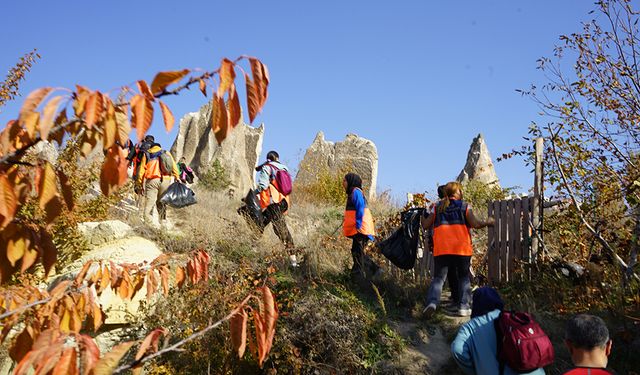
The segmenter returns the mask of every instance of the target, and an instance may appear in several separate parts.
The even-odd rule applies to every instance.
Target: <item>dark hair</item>
[[[347,183],[346,192],[347,195],[350,195],[353,190],[353,189],[358,188],[362,189],[362,181],[361,177],[357,174],[353,173],[347,173],[344,177],[344,179]]]
[[[567,322],[565,330],[565,339],[571,343],[574,347],[582,349],[591,350],[595,349],[597,347],[604,347],[609,340],[609,332],[604,321],[599,317],[587,314],[580,314],[573,317]]]
[[[144,139],[145,142],[151,142],[151,143],[155,142],[155,139],[153,135],[146,135]]]
[[[437,189],[437,194],[439,199],[443,199],[445,196],[445,189],[446,185],[439,185]]]
[[[472,300],[472,308],[471,319],[488,313],[497,309],[501,311],[504,309],[504,304],[502,300],[497,291],[493,288],[487,286],[476,289],[473,293]]]
[[[272,150],[267,153],[266,159],[270,161],[277,161],[279,158],[279,154],[275,151]]]

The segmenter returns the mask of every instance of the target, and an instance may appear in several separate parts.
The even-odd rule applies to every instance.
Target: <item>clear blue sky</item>
[[[295,168],[317,132],[323,130],[328,140],[340,140],[351,132],[375,141],[379,155],[379,191],[390,189],[397,198],[409,191],[433,191],[436,183],[454,179],[464,165],[470,141],[478,133],[483,132],[493,158],[522,144],[529,122],[538,119],[536,105],[514,91],[545,80],[536,69],[536,58],[550,56],[560,34],[578,31],[594,2],[586,0],[404,1],[181,1],[123,1],[93,2],[71,0],[62,2],[46,1],[4,1],[0,6],[4,26],[0,38],[0,70],[5,73],[25,53],[36,47],[42,56],[20,88],[23,95],[40,86],[72,87],[76,83],[105,91],[142,79],[151,80],[157,71],[187,68],[216,68],[222,57],[234,58],[244,53],[258,57],[269,67],[272,82],[266,107],[256,121],[267,126],[262,156],[270,149],[277,149],[285,162]],[[503,186],[521,186],[524,191],[532,185],[533,177],[520,158],[495,164]],[[206,100],[197,90],[166,100],[177,118],[198,109]],[[157,111],[152,132],[169,147],[177,133],[166,134]],[[20,100],[3,107],[0,119],[2,126],[18,112]]]

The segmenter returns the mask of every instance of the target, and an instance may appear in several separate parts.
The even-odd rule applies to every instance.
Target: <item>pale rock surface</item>
[[[199,111],[186,114],[180,121],[178,134],[170,151],[177,161],[184,157],[188,165],[194,170],[196,175],[204,173],[212,164],[214,160],[218,160],[227,173],[230,180],[230,192],[235,197],[244,196],[248,190],[254,187],[255,168],[258,163],[258,159],[261,152],[264,133],[264,124],[256,128],[246,124],[242,118],[237,126],[231,131],[226,139],[219,146],[210,125],[211,111],[211,104],[207,103],[201,107]]]
[[[494,164],[482,134],[478,134],[478,136],[474,138],[469,149],[465,166],[457,177],[457,182],[465,182],[469,180],[476,180],[488,184],[494,184],[499,186],[499,180],[494,168]]]
[[[357,173],[363,179],[363,188],[368,199],[375,199],[378,168],[378,155],[376,146],[372,141],[353,134],[348,134],[343,141],[337,142],[326,141],[323,132],[319,132],[307,150],[301,162],[295,179],[294,186],[302,186],[314,183],[322,172],[337,173],[350,172]]]
[[[27,152],[29,156],[32,156],[38,159],[46,161],[53,165],[57,165],[57,159],[59,155],[58,149],[56,147],[52,142],[46,141],[39,141]]]

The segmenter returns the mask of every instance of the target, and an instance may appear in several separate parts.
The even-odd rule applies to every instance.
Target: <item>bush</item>
[[[212,191],[222,191],[229,188],[231,182],[227,172],[223,166],[221,165],[220,161],[216,159],[212,163],[210,167],[200,176],[198,182],[201,186],[207,190]]]
[[[343,205],[346,201],[346,193],[342,183],[343,177],[346,173],[341,170],[337,171],[331,171],[325,168],[316,174],[317,177],[315,181],[304,185],[296,185],[294,181],[294,199],[303,201],[336,205]]]

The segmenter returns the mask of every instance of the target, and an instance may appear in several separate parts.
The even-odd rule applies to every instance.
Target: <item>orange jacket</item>
[[[137,184],[142,185],[145,180],[164,177],[165,175],[162,174],[160,166],[160,157],[154,158],[150,160],[147,160],[147,154],[144,154],[140,163],[137,179]],[[180,178],[179,174],[179,170],[171,155],[172,161],[172,176],[179,180]],[[150,154],[158,153],[162,150],[159,146],[155,145],[149,149],[148,152]]]
[[[356,187],[353,192],[348,196],[343,221],[343,234],[348,237],[354,236],[358,233],[375,236],[375,229],[373,219],[370,211],[368,207],[366,207],[366,201],[363,196],[365,206],[363,210],[362,223],[360,230],[357,227],[357,209],[353,197],[354,192],[357,190],[363,195],[362,190]]]
[[[449,205],[443,213],[438,213],[437,209],[440,203],[434,207],[434,211],[435,217],[433,235],[433,250],[434,256],[445,255],[452,255],[471,256],[473,252],[470,230],[467,221],[468,205],[461,201],[451,200]]]
[[[279,192],[276,187],[277,183],[276,179],[272,179],[269,184],[268,188],[263,190],[259,192],[258,197],[259,203],[262,210],[265,210],[269,205],[279,203],[284,199],[287,203],[288,207],[290,207],[289,195],[288,197]]]

